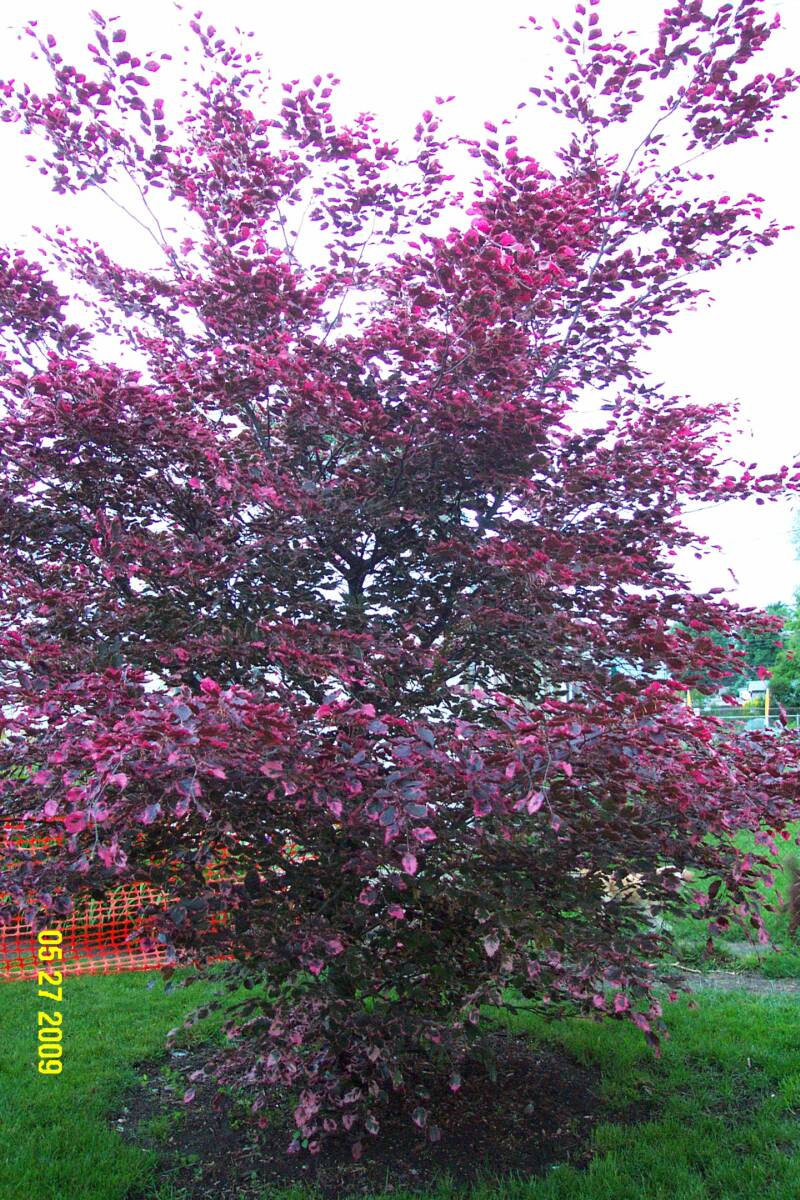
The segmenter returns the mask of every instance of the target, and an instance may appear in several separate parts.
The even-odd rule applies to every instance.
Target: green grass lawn
[[[581,1060],[599,1066],[610,1120],[595,1130],[593,1161],[585,1172],[559,1166],[541,1180],[480,1187],[474,1195],[509,1200],[779,1200],[800,1196],[800,1006],[794,1000],[702,993],[693,1011],[685,999],[666,1007],[671,1037],[657,1061],[633,1028],[571,1019],[548,1025],[525,1013],[513,1019],[513,1028],[526,1030],[535,1039],[556,1041]],[[180,1200],[181,1195],[156,1166],[152,1155],[128,1145],[104,1122],[107,1114],[120,1106],[125,1088],[137,1081],[134,1063],[160,1054],[164,1033],[201,997],[201,985],[166,995],[160,982],[148,991],[146,974],[66,979],[64,1004],[65,1070],[59,1077],[40,1077],[35,1068],[35,988],[29,983],[0,984],[2,1150],[0,1160],[0,1200],[121,1200],[137,1185],[157,1200]],[[642,1119],[615,1124],[613,1114],[632,1107]],[[432,1196],[454,1195],[445,1182]]]
[[[166,994],[160,981],[149,991],[145,972],[105,976],[65,977],[63,1003],[64,1067],[60,1076],[41,1076],[37,1070],[36,1014],[40,1007],[52,1012],[53,1004],[37,999],[35,982],[0,983],[0,1028],[3,1034],[0,1061],[0,1200],[121,1200],[134,1182],[145,1178],[152,1164],[146,1155],[127,1144],[104,1123],[104,1117],[137,1078],[133,1063],[162,1053],[165,1034],[200,997],[199,985]]]
[[[654,1059],[633,1030],[575,1020],[564,1021],[547,1032],[583,1061],[596,1063],[602,1071],[604,1094],[611,1110],[633,1106],[645,1109],[645,1118],[632,1124],[606,1123],[595,1131],[595,1156],[586,1172],[556,1167],[545,1181],[493,1190],[492,1195],[547,1200],[753,1200],[786,1200],[800,1196],[800,1011],[796,1001],[703,992],[693,1010],[685,998],[666,1008],[670,1037],[659,1060]]]

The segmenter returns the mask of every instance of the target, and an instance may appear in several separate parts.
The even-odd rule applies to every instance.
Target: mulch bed
[[[268,1186],[308,1185],[327,1200],[395,1190],[421,1190],[444,1174],[462,1188],[482,1177],[535,1176],[557,1163],[586,1165],[593,1126],[606,1115],[601,1110],[599,1075],[552,1048],[533,1047],[524,1037],[497,1034],[492,1037],[498,1080],[493,1084],[476,1072],[463,1071],[464,1083],[456,1095],[444,1087],[434,1106],[442,1134],[440,1142],[431,1143],[404,1114],[384,1115],[379,1139],[365,1138],[363,1159],[354,1163],[348,1145],[334,1140],[319,1155],[285,1154],[293,1127],[291,1113],[276,1095],[267,1129],[256,1131],[241,1119],[241,1109],[231,1102],[220,1112],[212,1108],[215,1085],[198,1083],[194,1101],[183,1109],[180,1100],[189,1074],[205,1065],[208,1050],[172,1053],[166,1065],[172,1069],[165,1078],[164,1064],[141,1065],[148,1078],[127,1097],[125,1108],[113,1118],[113,1124],[127,1140],[159,1151],[159,1178],[168,1173],[175,1187],[190,1200],[213,1196],[218,1200],[246,1197]],[[165,1141],[150,1141],[141,1127],[143,1121],[173,1112],[180,1106],[181,1118]],[[129,1200],[142,1200],[146,1193],[138,1193]]]

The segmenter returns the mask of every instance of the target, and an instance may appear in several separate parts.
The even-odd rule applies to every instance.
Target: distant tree
[[[784,620],[784,626],[778,636],[779,643],[772,660],[764,663],[770,672],[770,689],[775,699],[784,704],[795,706],[800,704],[800,595],[797,595],[793,609],[787,605],[781,605],[780,615]],[[779,606],[769,606],[775,609]]]
[[[757,673],[760,666],[771,670],[779,656],[783,643],[780,626],[773,631],[746,630],[743,637],[747,670]],[[791,606],[783,602],[774,602],[767,605],[765,610],[768,615],[779,618],[784,625],[790,620],[793,614]]]
[[[766,673],[772,673],[780,659],[786,641],[784,627],[792,616],[792,607],[783,602],[774,602],[766,606],[765,614],[776,619],[772,628],[752,629],[745,629],[741,635],[740,644],[744,654],[744,660],[740,674],[731,680],[731,689],[737,689],[744,686],[751,680],[764,678]]]
[[[700,671],[693,685],[705,693],[717,691],[734,694],[751,680],[761,678],[775,666],[781,652],[783,624],[791,614],[791,608],[781,601],[765,606],[762,624],[724,631],[718,630],[704,630],[698,631],[677,622],[675,628],[688,638],[703,638],[711,642],[720,653],[727,655],[738,655],[736,668],[732,668],[721,678],[716,668],[716,662],[712,660],[709,671]]]
[[[667,395],[645,375],[640,351],[698,299],[708,272],[775,242],[779,227],[763,221],[759,197],[711,196],[695,170],[699,156],[763,134],[799,77],[753,70],[775,26],[757,4],[672,3],[648,47],[608,35],[591,0],[556,34],[567,64],[530,91],[566,123],[557,169],[546,169],[505,122],[478,140],[444,139],[433,111],[422,113],[410,159],[381,137],[372,118],[336,121],[328,76],[271,94],[257,60],[194,19],[198,55],[176,110],[151,94],[167,56],[132,52],[117,21],[97,15],[87,63],[66,64],[52,36],[29,30],[52,89],[2,83],[2,118],[47,144],[36,160],[59,194],[102,190],[124,205],[132,189],[161,261],[152,269],[121,266],[115,248],[55,230],[41,255],[7,250],[0,261],[3,421],[1,427],[0,813],[67,834],[59,851],[7,852],[2,916],[56,922],[78,897],[134,879],[156,882],[169,894],[156,931],[180,963],[227,953],[226,980],[252,989],[234,1011],[217,1075],[251,1091],[256,1114],[275,1084],[295,1097],[298,1146],[344,1131],[357,1156],[392,1102],[436,1139],[435,1082],[459,1089],[484,1004],[520,999],[631,1020],[654,1042],[660,1019],[652,961],[665,942],[624,900],[607,904],[607,873],[641,872],[640,892],[657,914],[676,907],[682,868],[691,863],[714,879],[697,903],[713,929],[748,920],[763,939],[757,889],[767,860],[736,848],[740,828],[777,832],[800,815],[795,742],[730,736],[680,705],[685,686],[715,688],[744,661],[725,639],[766,623],[713,592],[695,596],[674,566],[679,551],[703,548],[681,515],[699,502],[781,495],[798,477],[732,465],[723,444],[728,408]],[[574,407],[587,386],[602,394],[603,422],[585,429]],[[467,150],[480,174],[462,195],[447,164]],[[296,236],[303,219],[321,234],[316,260],[303,262]],[[207,869],[225,850],[234,867],[224,879]],[[577,683],[573,702],[552,689]]]

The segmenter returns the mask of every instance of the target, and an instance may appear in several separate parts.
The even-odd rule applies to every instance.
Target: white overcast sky
[[[546,27],[551,16],[567,18],[575,5],[553,0],[498,0],[492,5],[471,0],[405,0],[402,5],[371,0],[297,0],[291,5],[263,0],[211,0],[203,6],[204,16],[224,33],[237,26],[254,32],[265,63],[277,81],[332,71],[341,77],[340,102],[343,112],[375,111],[387,136],[405,137],[436,94],[457,97],[444,111],[446,127],[477,136],[484,121],[513,114],[556,51],[547,35],[519,31],[532,11]],[[648,365],[671,393],[690,394],[699,401],[739,401],[743,431],[731,452],[766,469],[800,458],[800,390],[797,357],[800,344],[800,232],[793,232],[752,260],[703,277],[715,297],[713,305],[681,318],[671,336],[657,340]],[[762,606],[773,600],[789,600],[800,585],[800,568],[790,538],[794,504],[786,501],[762,505],[727,504],[696,514],[690,519],[721,548],[702,562],[683,561],[684,571],[697,588],[725,585],[740,603]],[[90,40],[89,8],[120,17],[132,43],[144,49],[176,51],[184,42],[178,15],[166,0],[117,0],[110,8],[100,0],[42,0],[26,3],[16,0],[5,8],[0,47],[0,77],[25,77],[31,70],[29,39],[16,36],[25,20],[34,16],[43,30],[53,30],[66,54]],[[768,145],[749,141],[706,161],[722,191],[735,195],[754,191],[765,198],[765,213],[785,224],[800,224],[800,99],[794,96]],[[117,215],[101,199],[63,204],[24,160],[32,145],[0,126],[5,169],[2,214],[3,240],[23,245],[32,223],[47,227],[67,220],[78,232],[118,239]],[[757,69],[800,67],[800,0],[765,1],[768,13],[780,12],[784,24]],[[663,6],[658,0],[605,0],[605,29],[654,31]],[[532,106],[519,115],[517,132],[523,148],[545,159],[559,130],[541,109]],[[644,130],[629,129],[632,146]]]

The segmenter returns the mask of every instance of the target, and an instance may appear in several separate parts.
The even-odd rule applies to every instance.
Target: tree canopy
[[[134,878],[159,883],[167,898],[142,936],[161,938],[181,964],[227,955],[226,978],[252,990],[234,1009],[217,1076],[249,1090],[256,1118],[274,1085],[295,1096],[296,1148],[346,1134],[357,1156],[391,1103],[438,1138],[432,1081],[445,1077],[457,1091],[483,1005],[517,1000],[631,1019],[656,1043],[659,1025],[653,962],[667,935],[622,898],[609,900],[607,878],[638,872],[640,900],[657,916],[675,909],[687,865],[714,880],[693,902],[714,931],[735,920],[766,939],[754,902],[775,838],[798,813],[796,741],[733,735],[680,703],[687,685],[714,689],[744,661],[723,634],[764,628],[763,617],[713,592],[695,595],[674,564],[680,550],[704,545],[683,518],[687,506],[752,495],[766,500],[798,485],[796,467],[768,474],[728,460],[729,406],[670,395],[647,375],[640,352],[701,296],[710,271],[770,246],[780,234],[757,195],[719,196],[694,159],[764,135],[798,75],[757,72],[758,55],[778,25],[754,2],[668,5],[650,44],[610,35],[593,0],[556,31],[561,61],[523,100],[561,115],[565,142],[550,167],[542,164],[523,115],[472,140],[443,132],[441,101],[421,116],[408,149],[385,141],[370,115],[339,121],[331,76],[272,88],[256,54],[196,19],[184,94],[160,88],[169,56],[130,48],[118,21],[98,15],[85,62],[66,63],[52,34],[28,30],[52,84],[40,94],[21,80],[0,83],[1,117],[34,136],[35,160],[57,195],[105,192],[148,229],[159,262],[131,268],[108,246],[54,228],[38,253],[4,249],[0,262],[4,346],[0,369],[1,813],[66,835],[57,850],[6,851],[2,914],[53,923],[79,898]],[[732,840],[740,828],[762,830],[763,854],[742,854]],[[576,411],[588,388],[601,396],[602,418],[587,427]]]

